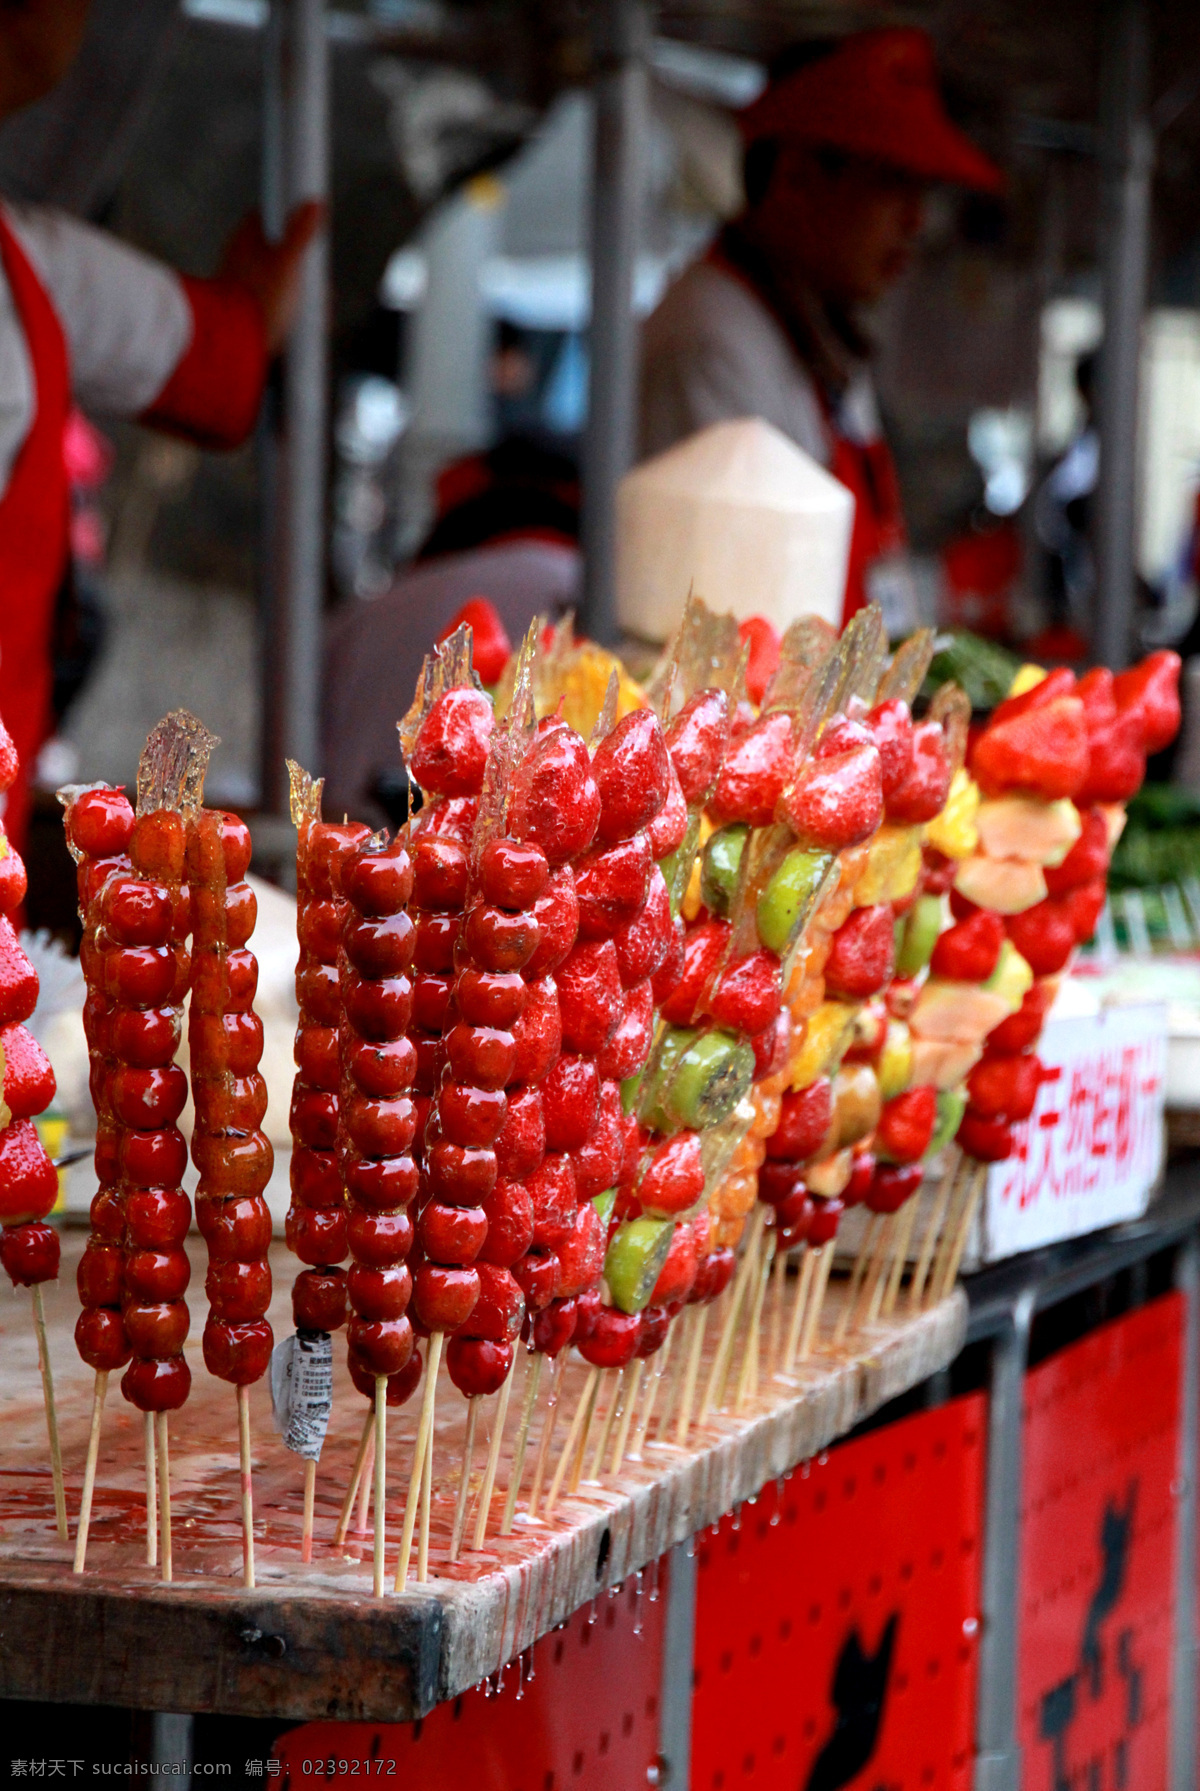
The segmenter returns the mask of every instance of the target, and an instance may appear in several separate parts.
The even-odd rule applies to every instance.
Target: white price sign
[[[1031,1117],[1015,1128],[1016,1148],[1011,1158],[990,1168],[982,1219],[982,1261],[993,1261],[1142,1215],[1161,1171],[1167,1035],[1166,1007],[1158,1004],[1105,1008],[1097,1016],[1051,1019],[1035,1049],[1047,1072]]]

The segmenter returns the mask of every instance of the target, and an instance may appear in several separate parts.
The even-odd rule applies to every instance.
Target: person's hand
[[[296,207],[288,217],[281,241],[273,243],[266,240],[261,215],[254,211],[242,219],[227,244],[220,270],[221,277],[239,282],[254,294],[261,307],[269,352],[275,353],[283,346],[294,319],[299,299],[300,274],[303,256],[323,220],[325,208],[320,201],[309,200]]]

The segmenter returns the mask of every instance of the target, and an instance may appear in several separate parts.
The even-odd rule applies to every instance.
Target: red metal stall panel
[[[402,1724],[309,1723],[282,1736],[274,1752],[284,1771],[275,1782],[298,1788],[328,1777],[389,1781],[409,1791],[445,1791],[462,1786],[474,1791],[612,1791],[651,1784],[659,1750],[664,1618],[668,1565],[665,1559],[594,1602],[504,1670],[498,1690],[494,1682],[436,1707],[422,1722]]]
[[[1168,1769],[1177,1463],[1184,1305],[1182,1295],[1170,1294],[1095,1332],[1041,1364],[1027,1377],[1024,1434],[1019,1683],[1023,1786],[1032,1791],[1159,1791],[1168,1784]]]
[[[967,1791],[971,1783],[986,1416],[986,1399],[979,1393],[907,1419],[835,1448],[708,1533],[700,1545],[693,1710],[692,1791],[841,1791],[842,1786],[867,1791]]]

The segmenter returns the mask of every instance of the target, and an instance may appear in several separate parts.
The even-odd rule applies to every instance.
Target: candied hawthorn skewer
[[[208,1248],[207,1292],[210,1310],[203,1336],[203,1355],[209,1372],[237,1388],[244,1584],[255,1585],[248,1387],[268,1369],[274,1337],[265,1315],[272,1295],[268,1255],[272,1218],[264,1195],[273,1167],[273,1149],[260,1127],[266,1111],[266,1085],[255,1066],[262,1042],[252,1007],[259,968],[248,946],[256,916],[256,898],[244,879],[251,857],[250,833],[244,822],[225,812],[201,809],[188,827],[187,856],[193,935],[189,1045],[195,1113],[192,1154],[200,1178],[196,1196],[197,1223]]]
[[[292,1295],[293,1321],[298,1334],[325,1338],[347,1321],[346,1271],[341,1266],[348,1252],[342,1176],[337,1154],[338,1094],[341,1073],[338,1038],[341,1009],[338,960],[346,904],[339,892],[340,868],[350,852],[370,835],[366,825],[321,821],[321,783],[288,760],[292,818],[297,830],[297,937],[296,991],[299,1013],[294,1049],[296,1067],[289,1118],[293,1145],[290,1162],[290,1200],[285,1229],[288,1246],[304,1265],[294,1279]],[[305,1459],[302,1562],[311,1560],[317,1457]]]
[[[404,840],[375,836],[353,849],[342,863],[338,888],[344,907],[338,968],[342,1014],[338,1037],[341,1069],[336,1138],[345,1190],[351,1267],[346,1281],[351,1315],[348,1328],[349,1368],[356,1387],[373,1399],[375,1415],[375,1511],[374,1594],[384,1595],[386,1408],[411,1394],[420,1368],[413,1370],[414,1340],[408,1309],[412,1283],[407,1262],[413,1232],[408,1210],[418,1191],[418,1170],[411,1151],[417,1122],[412,1090],[416,1053],[406,1034],[411,1018],[414,926],[406,910],[414,879]]]
[[[55,1079],[47,1058],[22,1022],[31,1016],[38,997],[38,977],[19,943],[12,921],[25,896],[25,867],[0,826],[0,1125],[0,1261],[14,1285],[30,1287],[49,1443],[57,1530],[62,1541],[69,1538],[51,1361],[48,1352],[42,1284],[58,1277],[60,1250],[58,1232],[44,1222],[57,1201],[58,1176],[36,1132],[32,1119],[54,1098]],[[17,755],[6,729],[0,724],[0,791],[10,787],[17,772]]]
[[[125,1240],[125,1200],[118,1154],[118,1131],[111,1112],[110,1087],[113,1064],[110,1052],[110,1022],[116,1006],[104,988],[96,939],[100,924],[99,896],[109,876],[130,870],[128,850],[135,814],[123,792],[103,786],[81,791],[72,788],[61,792],[67,845],[77,865],[78,909],[84,926],[80,957],[87,990],[83,1018],[90,1063],[90,1091],[97,1118],[95,1165],[98,1190],[91,1203],[89,1239],[76,1272],[82,1309],[74,1331],[79,1356],[95,1371],[93,1406],[75,1557],[75,1572],[84,1571],[103,1414],[110,1372],[124,1366],[132,1356],[121,1311],[123,1249]]]

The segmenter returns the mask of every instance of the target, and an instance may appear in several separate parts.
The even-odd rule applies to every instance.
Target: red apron
[[[21,759],[18,779],[7,794],[4,828],[19,851],[24,849],[30,804],[29,785],[38,752],[50,729],[52,680],[51,635],[55,599],[66,567],[69,536],[69,491],[63,451],[64,431],[69,410],[68,357],[62,328],[46,293],[0,211],[0,253],[33,368],[34,410],[29,433],[16,457],[0,507],[0,710]]]

